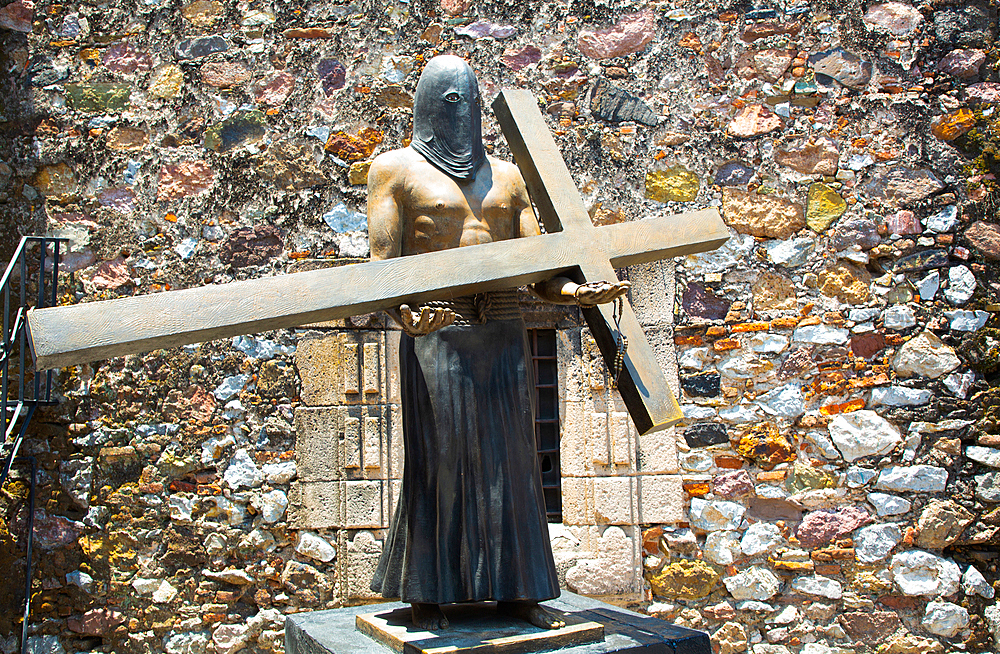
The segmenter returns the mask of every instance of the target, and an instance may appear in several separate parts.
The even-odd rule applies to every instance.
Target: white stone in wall
[[[907,305],[893,305],[885,310],[882,315],[885,328],[898,330],[907,329],[915,325],[916,321],[912,308]]]
[[[685,470],[693,472],[707,472],[713,467],[714,461],[710,453],[700,450],[695,450],[688,452],[679,454],[679,458],[680,466]]]
[[[736,600],[751,600],[766,601],[778,593],[781,585],[780,580],[767,568],[760,566],[752,566],[735,575],[725,578],[723,582],[730,593]]]
[[[26,644],[26,654],[65,654],[65,650],[57,635],[42,635],[40,636],[32,636],[27,639]],[[13,648],[9,651],[13,653]]]
[[[993,638],[994,647],[1000,649],[1000,604],[994,604],[985,608],[983,615]]]
[[[250,378],[250,374],[238,374],[224,379],[212,392],[215,397],[221,402],[226,402],[242,390]]]
[[[829,424],[828,429],[831,437],[846,460],[850,462],[871,455],[889,453],[902,439],[899,430],[872,410],[860,410],[849,413],[837,415]]]
[[[917,289],[922,300],[928,301],[933,299],[937,293],[940,287],[940,273],[935,270],[917,282]]]
[[[848,319],[856,323],[860,323],[870,321],[880,314],[880,310],[876,307],[865,307],[861,308],[851,308],[848,314]]]
[[[796,267],[805,264],[816,245],[815,238],[794,238],[782,240],[778,239],[765,240],[763,247],[768,257],[773,263],[789,267]]]
[[[984,326],[989,318],[990,313],[980,310],[951,310],[943,313],[950,321],[949,327],[953,330],[960,331],[974,331],[979,329]]]
[[[791,624],[799,619],[799,613],[795,606],[788,604],[775,615],[768,617],[765,621],[766,624],[776,624],[780,625]]]
[[[948,473],[946,469],[934,466],[924,465],[915,465],[913,466],[890,466],[884,469],[879,473],[875,488],[897,492],[939,492],[945,490],[947,485]]]
[[[755,405],[738,405],[721,409],[718,414],[720,418],[728,422],[740,424],[755,422],[761,418],[761,410]]]
[[[738,233],[730,228],[730,238],[724,245],[716,250],[688,256],[683,259],[683,268],[693,275],[703,275],[707,273],[719,273],[740,263],[745,262],[752,251],[756,241],[752,235]]]
[[[1000,449],[977,446],[970,446],[965,449],[965,455],[974,461],[995,468],[1000,468]]]
[[[689,520],[692,526],[707,532],[722,530],[734,530],[740,527],[746,508],[739,503],[727,501],[709,501],[698,498],[693,498],[690,505]]]
[[[792,588],[798,592],[808,595],[823,597],[836,600],[841,598],[843,594],[842,586],[839,581],[818,575],[797,577],[792,583]]]
[[[867,495],[868,502],[875,508],[877,515],[881,516],[892,515],[899,515],[909,512],[912,506],[912,502],[905,498],[888,494],[876,492],[872,492]]]
[[[801,388],[801,384],[794,382],[774,389],[758,397],[757,401],[762,410],[768,414],[786,418],[796,418],[805,412],[804,399]]]
[[[960,570],[955,563],[922,550],[912,550],[893,555],[890,569],[897,587],[906,595],[934,597],[953,594],[959,590]]]
[[[780,530],[777,525],[767,522],[758,522],[750,526],[745,532],[741,540],[740,545],[742,552],[748,556],[755,556],[769,551],[773,549],[783,542],[783,538]]]
[[[824,324],[816,324],[796,328],[793,333],[793,341],[820,345],[831,344],[843,344],[847,342],[849,338],[849,330]]]
[[[170,603],[178,594],[178,590],[165,579],[160,581],[160,583],[150,596],[154,603]]]
[[[739,532],[728,530],[711,532],[707,537],[703,549],[705,558],[719,565],[729,565],[733,563],[741,556]]]
[[[957,368],[961,363],[951,347],[946,345],[933,333],[925,331],[903,344],[892,359],[892,365],[895,371],[902,377],[921,376],[935,379]]]
[[[841,454],[829,437],[827,433],[815,430],[806,433],[805,438],[825,460],[840,460]]]
[[[890,386],[872,389],[871,396],[872,405],[905,406],[914,406],[926,404],[932,398],[933,394],[929,389],[917,389],[898,386]]]
[[[925,629],[933,634],[950,638],[956,636],[960,630],[968,626],[970,619],[968,611],[964,608],[950,602],[942,601],[932,601],[927,604],[921,624]]]
[[[247,572],[234,568],[227,568],[223,570],[216,572],[207,569],[203,573],[206,578],[216,581],[237,585],[249,585],[255,582],[254,578],[250,576]]]
[[[995,595],[995,591],[992,586],[988,583],[980,571],[974,566],[970,565],[961,578],[961,582],[964,592],[968,595],[976,594],[987,599],[992,599]]]
[[[694,421],[709,420],[713,418],[717,415],[716,409],[710,406],[706,406],[693,404],[686,404],[681,407],[687,421]]]
[[[217,627],[213,633],[212,637],[212,641],[218,654],[233,654],[246,647],[249,636],[249,628],[244,624],[222,624]]]
[[[967,395],[975,378],[975,373],[972,371],[967,371],[961,374],[956,372],[950,374],[944,380],[944,384],[953,395],[964,399]]]
[[[711,363],[713,356],[708,347],[696,347],[685,350],[678,355],[678,364],[680,368],[699,371],[704,370],[709,363]]]
[[[232,458],[223,476],[223,480],[229,487],[234,489],[259,487],[263,482],[265,476],[245,449],[239,449]]]
[[[163,647],[166,654],[204,654],[208,651],[208,647],[210,642],[210,634],[206,631],[195,631],[191,632],[169,633],[164,637],[163,643]]]
[[[185,493],[174,493],[169,496],[168,505],[171,520],[183,524],[192,522],[192,514],[196,507],[199,499],[196,495]]]
[[[261,516],[265,523],[272,524],[278,521],[284,514],[289,502],[286,495],[283,491],[275,489],[265,493],[254,496],[251,503]]]
[[[944,293],[947,300],[952,304],[959,305],[968,301],[972,296],[976,290],[977,284],[974,274],[965,265],[959,265],[950,268],[948,272],[949,283]]]
[[[867,563],[871,563],[884,559],[902,539],[902,531],[898,525],[893,523],[877,524],[864,527],[856,531],[854,536],[855,554],[858,560]]]
[[[298,534],[298,541],[295,548],[296,552],[310,558],[324,562],[328,562],[334,559],[336,555],[336,550],[328,541],[314,533],[306,531],[300,531]]]
[[[267,482],[271,484],[282,484],[287,483],[295,477],[296,473],[296,464],[294,460],[289,460],[276,463],[266,464],[262,466],[262,471],[265,476]]]
[[[789,337],[768,332],[761,332],[753,335],[746,342],[754,352],[765,354],[776,354],[782,352],[789,347]]]

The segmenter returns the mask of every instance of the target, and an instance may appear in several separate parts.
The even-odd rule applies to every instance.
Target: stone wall
[[[471,0],[294,4],[223,0],[50,3],[21,0],[0,7],[2,235],[49,231],[72,239],[64,302],[91,301],[349,263],[368,256],[364,219],[366,161],[408,138],[413,88],[424,61],[446,51],[469,58],[487,99],[505,85],[536,93],[597,224],[712,206],[720,208],[734,236],[721,252],[676,261],[676,295],[671,265],[627,274],[653,298],[634,298],[667,370],[676,370],[686,421],[674,433],[643,442],[624,426],[621,407],[608,398],[584,329],[566,323],[560,337],[566,526],[552,529],[561,573],[570,587],[593,593],[648,587],[646,611],[711,632],[721,653],[988,651],[1000,636],[1000,613],[994,604],[1000,465],[993,384],[997,369],[997,133],[996,7],[988,2],[767,4],[654,2],[499,3]],[[258,335],[107,361],[61,371],[61,404],[35,418],[28,448],[42,462],[32,652],[280,652],[284,613],[335,606],[363,590],[363,570],[376,556],[399,470],[391,438],[394,404],[388,367],[366,367],[369,353],[387,357],[393,342],[377,324],[353,324]],[[16,578],[24,483],[9,484],[0,516],[0,561]],[[0,650],[13,650],[18,590],[0,586]],[[321,427],[345,435],[309,465],[303,436]],[[347,359],[358,376],[324,388],[314,383],[316,370],[342,370]],[[494,120],[485,117],[487,149],[509,157]],[[367,434],[377,427],[391,436],[376,447]]]

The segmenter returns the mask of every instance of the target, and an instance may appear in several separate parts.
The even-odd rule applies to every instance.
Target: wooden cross
[[[27,316],[36,369],[43,370],[158,349],[360,315],[392,307],[516,287],[564,274],[579,282],[616,280],[615,268],[716,249],[730,236],[717,210],[710,209],[595,228],[532,95],[524,90],[503,90],[492,105],[545,227],[546,234],[366,263],[162,293],[33,310]],[[619,325],[628,342],[618,389],[640,434],[671,426],[681,418],[680,410],[635,316],[626,301]],[[582,311],[606,362],[615,361],[617,332],[610,304]]]

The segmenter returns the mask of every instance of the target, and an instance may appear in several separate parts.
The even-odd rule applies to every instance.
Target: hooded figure
[[[451,55],[443,55],[434,58],[427,64],[418,81],[413,106],[413,136],[411,147],[422,155],[432,164],[450,176],[459,180],[472,180],[486,157],[482,142],[480,97],[477,79],[471,67],[461,58]]]

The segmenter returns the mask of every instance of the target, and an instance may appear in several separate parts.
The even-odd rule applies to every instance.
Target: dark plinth
[[[555,650],[568,654],[607,654],[630,653],[661,654],[712,654],[708,635],[702,632],[675,626],[661,620],[629,611],[595,600],[564,591],[560,598],[542,604],[546,607],[567,614],[569,625],[585,625],[590,621],[604,626],[604,641],[585,644],[559,643],[557,639],[546,644],[531,644],[532,649],[515,650],[522,652]],[[287,615],[285,627],[285,654],[389,654],[395,651],[360,632],[356,626],[359,616],[392,614],[396,610],[410,608],[405,604],[394,602],[299,614]],[[470,649],[470,628],[467,622],[449,643],[447,632],[437,632],[432,641],[418,639],[405,645],[404,652],[439,651],[464,652],[492,650],[485,647],[496,632],[489,630],[496,615],[485,610],[484,628],[476,650]],[[461,605],[444,608],[449,617],[453,610],[458,618],[467,611]],[[521,635],[545,632],[525,624]]]

